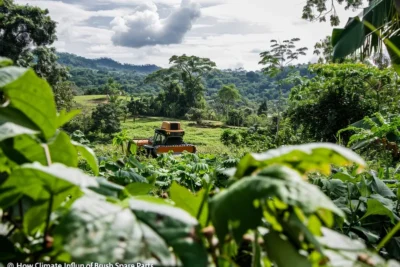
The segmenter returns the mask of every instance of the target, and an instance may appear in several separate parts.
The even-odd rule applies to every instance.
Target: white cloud
[[[269,48],[271,39],[302,38],[299,45],[309,47],[308,56],[300,61],[307,62],[313,58],[312,48],[316,42],[332,32],[329,23],[308,22],[301,19],[301,13],[305,0],[196,0],[200,5],[191,4],[186,0],[151,0],[154,2],[143,6],[143,0],[14,0],[20,4],[29,4],[49,9],[51,17],[58,22],[57,31],[58,41],[54,44],[57,49],[90,58],[109,57],[124,63],[139,64],[155,64],[166,67],[171,56],[186,54],[207,57],[216,62],[219,68],[230,68],[241,66],[250,70],[260,69],[259,63],[259,52]],[[343,7],[336,6],[343,25],[349,16],[356,16],[359,12],[344,11]]]
[[[111,39],[115,45],[130,47],[134,47],[153,46],[159,44],[164,44],[164,45],[181,43],[186,33],[192,28],[192,24],[200,15],[200,6],[187,0],[182,0],[180,7],[175,10],[165,19],[160,19],[156,5],[153,3],[139,6],[132,14],[126,16],[116,17],[111,23],[114,34]]]

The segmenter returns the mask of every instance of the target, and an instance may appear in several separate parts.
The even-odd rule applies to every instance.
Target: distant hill
[[[70,80],[74,82],[79,88],[78,94],[95,95],[102,95],[108,80],[111,78],[118,82],[126,93],[138,96],[155,96],[160,92],[161,88],[154,84],[147,84],[143,82],[147,75],[159,69],[157,65],[138,65],[122,64],[109,58],[89,59],[72,54],[64,53],[59,53],[59,63],[69,67],[71,76]],[[206,75],[203,80],[206,87],[205,95],[207,102],[216,99],[218,91],[224,84],[234,84],[239,90],[243,100],[248,106],[249,102],[258,103],[263,100],[275,100],[279,98],[279,92],[276,81],[288,76],[288,68],[276,77],[272,78],[263,74],[259,71],[247,71],[243,69],[227,70],[219,70],[215,69]],[[308,69],[308,65],[299,65],[295,67],[301,76],[310,76]],[[292,86],[289,84],[285,84],[282,89],[284,96],[288,95]]]
[[[160,67],[153,65],[148,64],[146,65],[140,65],[122,64],[114,60],[109,58],[89,59],[72,54],[68,53],[58,53],[58,58],[59,56],[58,63],[71,67],[76,67],[93,69],[102,70],[111,70],[116,71],[120,70],[129,71],[133,71],[141,73],[148,74],[158,70]]]

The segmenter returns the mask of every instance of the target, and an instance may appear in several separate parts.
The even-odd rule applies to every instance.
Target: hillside
[[[107,82],[109,78],[112,78],[121,84],[122,89],[129,94],[133,94],[139,96],[148,96],[155,95],[161,90],[155,84],[144,84],[144,78],[150,73],[161,68],[155,65],[138,65],[122,64],[109,58],[89,59],[71,54],[63,53],[59,53],[59,63],[69,67],[71,76],[70,80],[74,82],[80,89],[79,94],[99,95],[103,94],[102,88]],[[219,89],[225,84],[234,84],[239,90],[242,96],[243,102],[260,103],[263,99],[272,100],[278,99],[279,95],[275,81],[286,77],[287,73],[286,71],[274,78],[270,78],[259,71],[247,71],[243,69],[214,70],[204,77],[204,82],[206,86],[206,99],[210,100],[214,99]],[[308,65],[299,65],[295,67],[298,71],[300,75],[305,76],[309,75],[308,70]],[[288,84],[283,87],[284,96],[288,94],[292,86]]]
[[[59,56],[58,62],[69,67],[76,67],[83,68],[96,69],[101,70],[99,69],[118,71],[133,71],[146,74],[151,73],[161,68],[157,66],[148,64],[146,65],[140,65],[122,64],[112,59],[108,58],[89,59],[72,54],[68,53],[58,53],[58,58]]]

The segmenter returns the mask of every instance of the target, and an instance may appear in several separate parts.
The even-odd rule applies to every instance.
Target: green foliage
[[[366,249],[364,245],[328,229],[334,226],[335,219],[343,221],[345,212],[314,185],[307,182],[305,174],[316,171],[329,176],[332,164],[343,166],[354,164],[365,167],[363,160],[350,150],[331,144],[312,144],[282,148],[261,154],[249,154],[242,158],[233,172],[229,169],[237,164],[236,159],[186,153],[177,158],[166,153],[143,165],[132,155],[116,161],[101,159],[100,172],[94,155],[91,150],[71,140],[69,136],[57,128],[74,116],[64,113],[57,114],[55,108],[42,114],[45,119],[54,120],[54,130],[47,125],[28,129],[27,125],[36,125],[37,121],[31,114],[25,114],[31,105],[17,102],[30,94],[29,90],[20,90],[9,96],[9,110],[3,113],[0,135],[0,167],[3,171],[0,187],[1,231],[1,265],[7,262],[82,263],[96,262],[102,264],[113,262],[128,264],[135,262],[166,266],[217,266],[225,261],[233,263],[246,253],[255,266],[261,266],[261,262],[272,263],[281,267],[296,265],[303,266],[334,266],[346,260],[346,266],[357,266],[370,262],[372,256],[375,266],[389,266],[382,258]],[[396,196],[380,179],[372,175],[371,184],[359,187],[364,198],[370,198],[362,221],[378,216],[386,216],[394,220],[398,217],[387,212],[393,209]],[[0,72],[0,90],[5,93],[14,86],[29,87],[26,83],[48,87],[46,82],[33,82],[37,77],[13,67],[3,67]],[[86,158],[95,175],[99,174],[107,179],[93,177],[76,168],[79,153]],[[35,90],[46,98],[53,95],[47,90]],[[396,247],[386,241],[379,246],[388,245],[388,251],[396,251]],[[254,251],[249,255],[247,249],[240,245],[248,243]],[[254,234],[254,238],[249,240],[246,234]],[[168,201],[159,198],[168,198],[167,189],[171,197]],[[397,262],[390,262],[391,266],[398,266]]]
[[[0,56],[7,57],[15,61],[17,65],[25,67],[32,67],[38,76],[46,79],[53,88],[58,109],[70,109],[72,104],[74,86],[71,82],[67,83],[68,73],[66,68],[57,63],[57,56],[54,48],[46,47],[53,44],[56,39],[56,23],[49,17],[49,11],[28,5],[18,5],[11,2],[7,5],[1,7],[0,26],[1,35],[0,36]]]
[[[333,59],[333,51],[332,40],[331,36],[328,36],[326,37],[315,44],[313,54],[319,56],[318,61],[318,63],[332,63]]]
[[[288,114],[294,125],[303,126],[308,136],[316,140],[336,142],[336,133],[340,130],[380,110],[383,111],[396,110],[393,99],[398,99],[399,95],[396,89],[397,85],[394,71],[388,70],[380,70],[376,68],[359,64],[331,64],[327,65],[315,65],[310,70],[316,74],[314,78],[305,81],[294,88],[291,93]],[[347,140],[348,136],[343,136],[343,140]]]
[[[7,57],[16,62],[19,60],[23,59],[23,52],[31,45],[37,46],[39,47],[52,44],[56,39],[56,24],[48,15],[49,11],[40,9],[41,8],[30,6],[16,5],[11,2],[7,5],[1,6],[0,28],[3,32],[0,39],[0,50],[1,56]]]
[[[356,9],[363,5],[363,1],[359,0],[342,0],[334,1],[320,0],[315,1],[307,1],[303,8],[302,17],[304,19],[312,21],[317,20],[321,22],[326,22],[326,16],[330,14],[330,22],[332,26],[338,26],[340,22],[339,18],[336,12],[335,4],[341,4],[345,3],[345,8],[346,10],[351,8]]]
[[[202,122],[206,117],[206,115],[205,110],[197,108],[190,108],[188,112],[185,115],[185,117],[189,120],[195,121],[197,124],[201,124]]]
[[[208,58],[201,58],[194,56],[186,56],[185,54],[181,56],[172,56],[170,59],[170,64],[173,64],[169,69],[162,69],[155,72],[146,77],[145,82],[150,83],[157,83],[161,86],[165,93],[160,93],[157,100],[162,107],[165,103],[168,107],[175,102],[178,105],[174,107],[182,110],[184,114],[188,112],[190,108],[204,108],[204,93],[205,89],[202,78],[217,65]],[[168,101],[171,97],[173,101]],[[177,114],[178,116],[182,116],[182,114]],[[183,109],[179,107],[180,105]]]
[[[107,103],[109,104],[104,104],[98,105],[94,111],[93,110],[92,116],[93,126],[92,124],[91,130],[95,131],[99,131],[106,134],[111,134],[119,132],[121,130],[120,125],[120,121],[118,115],[118,110],[116,106],[112,103]]]
[[[351,54],[358,53],[361,59],[365,58],[374,54],[383,55],[382,48],[385,45],[390,55],[392,64],[395,70],[399,73],[399,58],[400,52],[399,48],[398,19],[398,15],[400,4],[398,1],[390,0],[379,0],[377,1],[370,1],[361,16],[357,16],[349,19],[349,21],[343,29],[334,29],[332,35],[332,44],[334,47],[334,51],[333,55],[335,59],[341,59]],[[358,6],[362,4],[362,1],[357,1]]]

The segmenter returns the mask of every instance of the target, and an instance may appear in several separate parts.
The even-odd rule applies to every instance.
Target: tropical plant
[[[124,148],[127,146],[127,142],[130,138],[126,130],[123,130],[115,135],[112,142],[114,146],[119,146],[121,149],[122,154],[124,154],[124,155],[128,153],[127,149]]]
[[[375,54],[383,55],[383,48],[385,45],[391,58],[392,65],[399,74],[400,68],[400,51],[398,47],[400,47],[400,41],[398,21],[398,16],[400,8],[400,2],[396,0],[379,0],[377,1],[369,1],[369,5],[363,10],[362,15],[350,18],[344,29],[334,29],[332,33],[332,44],[334,48],[333,55],[334,59],[341,59],[358,51],[358,54],[361,59],[366,58]],[[362,1],[356,1],[357,6],[361,6]]]
[[[0,89],[7,99],[0,109],[0,167],[2,171],[0,187],[1,231],[1,263],[70,263],[87,264],[91,262],[102,264],[113,262],[128,264],[135,262],[165,266],[219,266],[234,265],[242,255],[252,255],[244,266],[260,266],[273,264],[280,267],[299,266],[343,266],[343,262],[348,266],[372,265],[377,266],[399,266],[397,262],[385,260],[362,244],[328,228],[334,227],[335,218],[341,222],[345,219],[343,211],[315,186],[306,181],[307,174],[314,172],[330,175],[331,165],[348,166],[355,164],[362,170],[366,163],[355,153],[345,148],[331,144],[311,144],[279,148],[262,154],[248,154],[238,162],[228,159],[222,162],[223,172],[227,177],[225,191],[215,187],[217,174],[211,176],[207,174],[215,157],[201,158],[194,154],[183,155],[184,164],[176,164],[171,155],[166,154],[156,160],[167,172],[172,163],[175,168],[172,178],[191,189],[192,193],[175,183],[170,184],[168,194],[162,194],[164,200],[151,194],[153,179],[134,174],[135,168],[144,174],[151,166],[145,167],[133,157],[129,158],[133,171],[126,173],[124,161],[111,164],[102,160],[101,169],[93,152],[88,148],[71,140],[67,134],[57,129],[77,114],[63,112],[57,113],[54,99],[50,86],[35,75],[34,71],[10,66],[10,60],[0,59],[0,85]],[[113,180],[128,183],[125,188],[104,179],[90,176],[77,169],[79,154],[85,158],[95,176],[105,172],[114,172]],[[394,227],[387,237],[383,238],[378,250],[391,238],[398,227]],[[193,172],[201,176],[200,180],[191,179]],[[20,101],[27,98],[33,101]]]
[[[235,85],[231,84],[229,85],[224,85],[218,92],[219,101],[224,105],[225,113],[226,117],[227,116],[230,109],[234,104],[236,101],[240,99],[240,94]]]
[[[316,64],[309,68],[311,72],[316,74],[315,78],[305,80],[297,86],[293,88],[289,98],[290,99],[288,113],[294,125],[303,126],[305,132],[309,137],[319,141],[324,141],[335,142],[337,132],[351,124],[356,122],[380,110],[385,111],[393,110],[394,113],[398,109],[394,100],[399,98],[396,79],[396,75],[391,69],[381,70],[375,67],[358,64],[332,64],[324,65]],[[345,141],[350,137],[347,135],[342,135],[343,140]]]
[[[261,71],[271,77],[275,77],[283,71],[285,67],[289,67],[292,62],[296,60],[301,56],[305,56],[308,49],[307,47],[296,48],[296,43],[301,40],[298,38],[294,38],[280,42],[276,40],[271,40],[271,45],[270,50],[260,53],[261,59],[260,64],[265,66]],[[288,79],[277,80],[278,85],[279,95],[279,101],[278,105],[281,110],[283,105],[282,101],[283,99],[282,87],[284,83],[288,83]],[[279,130],[281,115],[278,108],[278,113],[277,134]],[[275,141],[279,144],[278,136],[277,135]]]
[[[380,113],[376,113],[371,117],[366,117],[361,121],[356,122],[348,127],[341,130],[338,133],[339,140],[342,133],[349,132],[353,133],[350,137],[347,146],[356,151],[359,152],[366,157],[370,159],[374,159],[377,163],[384,164],[386,167],[387,180],[389,175],[389,167],[393,164],[397,163],[400,159],[400,152],[399,148],[400,138],[400,118],[397,116],[391,116],[384,118]]]

